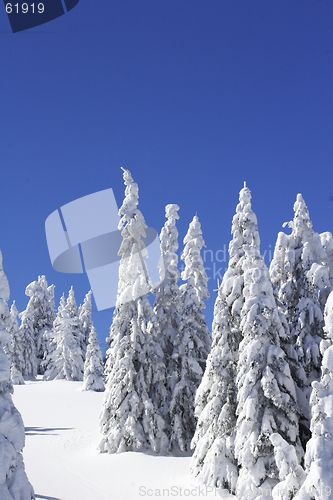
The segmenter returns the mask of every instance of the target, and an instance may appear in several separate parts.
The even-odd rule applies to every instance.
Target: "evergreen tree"
[[[44,301],[41,305],[40,311],[41,315],[38,320],[37,337],[36,341],[37,349],[38,373],[43,374],[44,372],[44,363],[43,363],[52,347],[50,345],[50,341],[51,337],[50,333],[53,327],[53,323],[56,317],[55,310],[54,291],[55,285],[47,286],[46,280],[44,280]]]
[[[280,339],[286,335],[275,301],[267,267],[259,251],[259,245],[245,248],[245,257],[243,261],[244,279],[243,295],[245,300],[241,312],[241,327],[243,338],[240,344],[237,380],[237,419],[235,443],[235,454],[240,468],[237,486],[239,499],[264,498],[278,482],[279,477],[272,443],[270,439],[272,434],[277,433],[290,445],[295,446],[297,454],[302,454],[299,438],[297,396],[296,387],[284,352],[280,346]]]
[[[196,394],[195,401],[195,413],[198,417],[195,433],[190,447],[195,448],[190,467],[191,473],[198,477],[206,486],[227,489],[231,492],[235,491],[238,469],[233,450],[233,436],[236,420],[235,414],[236,404],[235,373],[237,348],[236,350],[237,338],[232,336],[233,324],[227,303],[223,293],[224,288],[220,287],[214,309],[213,332],[213,340],[212,349],[208,357],[205,372]]]
[[[86,357],[86,353],[89,342],[89,338],[92,325],[92,308],[91,301],[92,291],[90,290],[85,296],[83,305],[80,306],[78,310],[80,329],[82,336],[81,347],[83,354],[84,360]]]
[[[174,346],[175,339],[180,326],[180,314],[179,310],[181,293],[178,286],[178,282],[180,275],[177,267],[178,259],[177,253],[178,247],[178,232],[176,228],[176,220],[179,219],[178,212],[179,206],[175,204],[170,204],[166,206],[165,213],[167,220],[160,234],[160,240],[161,256],[159,264],[161,278],[164,277],[156,294],[154,305],[154,310],[159,329],[159,335],[156,339],[160,344],[165,357],[166,371],[166,386],[168,394],[164,407],[160,409],[169,426],[168,418],[168,413],[173,387],[172,379],[170,378],[169,367]],[[170,433],[170,428],[167,432]]]
[[[47,339],[44,335],[45,331],[51,329],[55,318],[54,307],[54,285],[48,286],[45,276],[39,276],[37,281],[30,283],[27,287],[25,293],[30,298],[25,311],[20,315],[22,322],[21,326],[23,335],[26,341],[25,357],[26,361],[26,367],[24,371],[24,375],[30,377],[35,377],[37,373],[43,373],[43,360],[47,354],[48,348],[48,344]]]
[[[20,414],[13,403],[12,399],[13,387],[10,378],[10,365],[9,360],[4,350],[11,343],[11,338],[8,329],[10,318],[7,303],[9,296],[9,287],[7,278],[2,267],[2,256],[0,251],[0,450],[0,496],[1,500],[32,500],[34,496],[33,488],[29,482],[25,472],[22,452],[25,442],[25,438],[24,425]]]
[[[332,474],[333,454],[333,292],[331,292],[328,298],[325,309],[325,338],[321,342],[320,348],[323,355],[321,374],[321,380],[312,382],[312,392],[310,402],[312,410],[311,429],[312,435],[307,444],[305,457],[306,477],[300,492],[297,496],[297,500],[321,500],[325,498],[330,498],[333,491],[333,478]]]
[[[18,312],[14,300],[10,310],[11,322],[9,332],[11,335],[11,343],[12,349],[11,362],[11,366],[10,370],[11,374],[11,380],[14,385],[20,385],[24,384],[24,380],[22,374],[24,366],[23,346],[24,340],[21,335],[22,332],[20,331],[17,318]]]
[[[105,371],[107,378],[101,420],[102,439],[100,443],[100,451],[111,453],[127,451],[135,451],[149,448],[156,452],[165,451],[168,443],[165,431],[165,422],[159,411],[165,402],[166,395],[165,380],[165,368],[161,346],[156,340],[158,327],[154,313],[147,296],[151,286],[146,265],[143,258],[147,253],[141,237],[145,237],[146,224],[142,213],[137,209],[138,201],[138,186],[133,180],[129,171],[123,169],[123,175],[126,187],[124,201],[119,211],[120,219],[119,226],[123,239],[119,252],[121,256],[117,300],[110,332],[111,345],[108,351]]]
[[[194,398],[201,380],[207,357],[211,347],[211,336],[204,318],[202,310],[205,306],[203,300],[209,299],[209,293],[207,287],[208,280],[200,253],[201,249],[205,244],[203,238],[199,218],[195,216],[184,239],[185,246],[181,257],[185,262],[185,268],[182,274],[182,279],[188,282],[179,288],[183,292],[180,301],[180,309],[182,313],[179,329],[175,338],[172,355],[168,365],[169,384],[172,396],[169,411],[169,419],[171,428],[170,443],[170,450],[176,447],[183,451],[189,450],[191,441],[194,435],[196,422],[194,412]]]
[[[180,291],[178,285],[180,274],[177,267],[178,261],[177,251],[178,249],[178,232],[176,228],[176,220],[179,219],[178,212],[179,206],[175,204],[168,204],[165,209],[167,220],[160,234],[161,259],[159,264],[161,279],[164,274],[164,278],[156,294],[154,305],[154,309],[161,333],[161,344],[167,360],[170,358],[173,348],[174,340],[179,329],[180,319],[179,311]]]
[[[225,488],[231,492],[235,491],[238,472],[237,462],[234,456],[234,439],[236,420],[236,373],[239,345],[241,340],[240,315],[244,300],[243,294],[244,282],[242,265],[245,254],[244,248],[248,245],[259,245],[259,236],[257,228],[257,219],[251,207],[251,194],[244,182],[244,188],[240,191],[239,200],[232,223],[232,239],[229,245],[229,259],[228,268],[223,278],[214,307],[214,316],[212,329],[213,341],[212,349],[208,357],[205,372],[195,398],[195,413],[198,420],[194,437],[191,446],[195,448],[191,464],[191,471],[194,475],[199,477],[206,486]]]
[[[322,287],[327,275],[327,268],[323,264],[326,258],[319,234],[313,231],[309,213],[301,194],[298,194],[294,207],[294,220],[288,223],[292,231],[290,235],[279,233],[270,268],[271,279],[276,291],[279,307],[285,316],[290,329],[291,340],[297,353],[298,358],[304,370],[303,390],[308,400],[311,392],[311,382],[319,378],[321,359],[319,348],[320,341],[323,336],[323,317],[318,298],[318,285]]]
[[[46,369],[43,380],[64,379],[74,381],[78,381],[83,380],[83,364],[82,353],[75,334],[78,328],[78,316],[71,316],[67,308],[68,304],[62,296],[60,303],[58,313],[53,326],[53,335],[52,346],[46,360]]]
[[[59,326],[61,321],[63,317],[63,311],[66,306],[66,301],[64,293],[61,297],[56,317],[54,321],[52,330],[46,330],[44,334],[45,339],[47,335],[48,346],[48,350],[45,354],[45,358],[42,362],[43,369],[44,373],[44,380],[49,380],[49,374],[53,371],[54,359],[54,352],[57,346],[57,338],[56,331],[59,331]]]
[[[102,359],[102,355],[98,340],[94,326],[91,326],[84,368],[83,390],[90,390],[98,392],[103,392],[105,389],[103,377],[104,368]]]
[[[24,365],[23,369],[22,374],[25,379],[34,379],[37,375],[37,363],[36,342],[33,313],[31,309],[27,308],[27,309],[19,314],[21,321],[19,332],[21,338],[24,339],[23,350]]]
[[[79,310],[77,307],[74,292],[73,285],[69,292],[66,304],[66,309],[69,315],[69,317],[73,319],[72,326],[72,334],[75,340],[75,341],[79,348],[81,353],[82,362],[80,365],[84,366],[86,346],[85,341],[85,337],[82,331],[82,324],[79,317]],[[82,372],[82,378],[79,379],[83,379],[83,370]]]

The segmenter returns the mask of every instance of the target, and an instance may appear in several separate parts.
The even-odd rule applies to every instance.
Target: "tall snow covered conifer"
[[[145,228],[147,227],[142,213],[138,209],[138,187],[128,170],[123,169],[123,176],[126,187],[124,200],[119,212],[120,219],[119,226],[123,240],[119,250],[121,256],[117,300],[110,332],[111,345],[107,352],[106,373],[106,388],[100,421],[102,437],[100,444],[100,451],[110,453],[151,449],[156,452],[164,452],[169,444],[165,431],[165,422],[160,412],[164,405],[166,396],[165,379],[165,366],[161,346],[157,340],[159,333],[157,321],[147,296],[151,286],[143,256],[148,255],[141,237],[146,237]]]
[[[10,324],[9,331],[11,335],[12,354],[11,357],[11,380],[14,385],[23,385],[24,381],[22,373],[24,368],[24,364],[23,347],[24,340],[22,337],[22,333],[19,328],[17,317],[18,315],[18,311],[15,304],[14,300],[10,310],[11,323]]]
[[[218,291],[218,296],[215,303],[213,324],[212,329],[213,343],[212,348],[207,360],[206,369],[195,398],[195,413],[198,420],[194,437],[191,446],[195,448],[191,464],[191,472],[201,480],[207,486],[211,486],[228,489],[231,493],[235,491],[238,473],[238,468],[234,453],[234,437],[236,421],[236,372],[239,344],[242,338],[240,326],[240,315],[244,300],[243,294],[244,282],[242,265],[245,253],[244,248],[248,245],[259,245],[259,237],[257,229],[257,219],[251,208],[251,194],[244,182],[244,188],[240,191],[239,200],[232,223],[232,239],[229,245],[229,260],[228,267]]]
[[[306,478],[300,491],[296,498],[298,500],[321,500],[331,498],[333,491],[333,477],[332,473],[333,461],[333,292],[331,292],[328,298],[325,309],[325,338],[321,342],[320,347],[323,357],[321,371],[321,380],[312,382],[312,392],[310,402],[312,410],[311,429],[312,435],[306,446],[305,464],[306,470]]]
[[[10,323],[10,316],[7,304],[9,297],[9,286],[7,278],[2,267],[2,256],[0,251],[0,459],[0,496],[1,500],[32,500],[34,496],[33,488],[29,482],[25,472],[22,452],[25,442],[25,436],[24,425],[20,414],[14,405],[12,399],[13,387],[10,378],[10,362],[3,349],[11,342],[10,335],[8,331],[8,327]]]
[[[154,309],[161,333],[161,343],[167,359],[171,356],[175,337],[179,328],[180,319],[179,312],[180,291],[178,285],[180,274],[177,267],[178,261],[177,251],[178,249],[178,232],[176,226],[176,220],[179,219],[178,212],[179,206],[175,204],[168,204],[165,209],[165,213],[167,220],[160,234],[161,260],[160,267],[161,265],[160,273],[164,278],[156,294],[154,305]]]
[[[171,428],[170,441],[170,450],[177,448],[183,451],[188,451],[194,434],[196,422],[194,412],[194,403],[195,395],[201,380],[207,357],[211,347],[211,335],[208,329],[202,310],[205,306],[203,300],[207,300],[209,296],[207,285],[208,279],[200,253],[201,249],[205,245],[198,216],[194,216],[184,240],[185,246],[181,257],[185,263],[185,268],[182,274],[182,280],[187,282],[180,287],[182,294],[180,302],[181,319],[179,329],[173,343],[173,351],[168,366],[168,377],[172,396],[169,409],[169,420]]]
[[[270,438],[273,433],[279,434],[289,445],[295,446],[295,453],[301,454],[302,450],[299,439],[297,391],[285,353],[281,348],[281,338],[285,338],[287,333],[282,323],[275,300],[268,270],[260,253],[258,244],[245,247],[245,257],[242,264],[244,272],[244,286],[243,295],[245,300],[241,312],[241,327],[243,339],[240,344],[237,372],[237,418],[235,442],[235,454],[240,468],[237,486],[237,493],[239,500],[248,500],[265,498],[279,480],[279,476],[272,443]]]
[[[311,392],[311,381],[318,380],[320,373],[321,359],[319,344],[323,336],[323,316],[318,297],[318,289],[323,287],[327,283],[328,275],[328,268],[323,264],[327,258],[319,235],[313,231],[308,209],[300,193],[298,194],[294,207],[294,220],[288,223],[292,231],[289,236],[280,231],[274,251],[274,256],[270,266],[270,274],[272,282],[275,287],[279,307],[285,316],[290,329],[291,341],[297,353],[298,358],[305,372],[305,377],[303,381],[303,390],[308,400]]]
[[[166,386],[168,394],[164,407],[161,410],[164,417],[168,423],[168,412],[173,388],[169,370],[170,361],[174,346],[175,339],[180,326],[180,299],[181,293],[178,286],[178,282],[180,275],[177,267],[178,259],[177,253],[178,247],[178,232],[176,228],[176,220],[179,219],[178,212],[179,206],[175,204],[170,204],[166,206],[165,213],[167,220],[161,231],[160,236],[161,259],[159,263],[161,279],[164,275],[164,277],[156,294],[154,305],[154,309],[160,332],[158,340],[164,353],[166,368]],[[167,432],[170,433],[169,427]]]

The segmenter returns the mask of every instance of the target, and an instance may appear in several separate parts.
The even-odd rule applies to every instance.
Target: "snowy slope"
[[[27,475],[35,490],[36,498],[42,500],[133,500],[147,498],[185,497],[190,498],[228,498],[221,492],[207,490],[189,476],[190,457],[164,457],[132,452],[112,455],[98,453],[97,448],[99,441],[99,416],[102,406],[103,393],[81,391],[82,382],[71,382],[59,380],[45,382],[38,380],[33,382],[28,382],[23,386],[15,386],[13,399],[17,409],[21,412],[26,429],[26,445],[23,452]]]

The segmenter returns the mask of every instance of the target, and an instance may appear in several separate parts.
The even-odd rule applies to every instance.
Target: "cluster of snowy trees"
[[[261,254],[257,220],[251,206],[251,193],[244,183],[232,223],[232,239],[229,246],[229,265],[218,290],[211,336],[203,316],[204,300],[209,298],[206,275],[200,253],[204,243],[198,217],[194,217],[184,241],[185,246],[181,257],[186,265],[181,276],[185,283],[179,287],[177,221],[179,206],[166,206],[166,222],[160,234],[161,254],[160,270],[165,276],[157,290],[153,291],[144,258],[148,256],[144,243],[146,223],[138,207],[138,188],[129,171],[124,170],[125,198],[119,212],[123,241],[119,252],[121,256],[117,302],[109,335],[105,369],[106,389],[100,423],[102,436],[99,450],[110,453],[148,449],[161,453],[194,449],[190,472],[206,485],[225,489],[242,499],[250,500],[272,495],[276,498],[320,499],[333,487],[329,472],[333,462],[332,440],[333,398],[333,325],[333,237],[329,232],[320,235],[314,232],[307,207],[301,195],[297,195],[293,220],[288,223],[292,234],[279,233],[269,270]],[[147,282],[156,297],[153,306],[142,290],[147,290]]]
[[[24,429],[22,420],[12,401],[13,384],[20,384],[41,374],[45,380],[62,379],[83,382],[82,390],[105,391],[100,421],[101,431],[100,451],[111,453],[127,451],[150,450],[162,454],[194,451],[191,460],[191,473],[206,485],[225,490],[242,500],[263,499],[269,495],[278,500],[317,500],[330,497],[333,489],[333,283],[333,238],[330,232],[319,234],[314,232],[307,207],[301,195],[297,195],[293,220],[288,223],[291,233],[279,233],[269,270],[261,254],[257,219],[251,205],[251,193],[244,183],[232,223],[228,268],[218,288],[211,335],[202,312],[209,297],[207,285],[208,280],[200,253],[205,244],[197,214],[189,225],[181,255],[185,265],[181,276],[178,270],[178,204],[166,205],[166,221],[160,235],[161,258],[159,264],[161,283],[154,290],[145,261],[148,256],[144,241],[147,226],[138,206],[138,187],[128,170],[123,169],[125,198],[119,212],[122,238],[117,301],[108,338],[105,367],[91,316],[91,291],[86,295],[83,305],[77,307],[72,286],[67,299],[62,295],[57,315],[54,310],[54,286],[48,286],[44,275],[25,289],[29,300],[26,310],[19,314],[14,302],[8,310],[9,286],[0,262],[0,496],[5,500],[32,500],[33,490],[26,476],[21,452],[24,445]],[[156,297],[152,302],[147,289]]]
[[[57,314],[55,314],[54,295],[54,285],[48,286],[45,276],[39,276],[37,281],[32,282],[26,289],[26,295],[30,298],[26,309],[19,314],[14,302],[11,307],[10,318],[7,328],[11,336],[11,341],[7,350],[11,366],[11,377],[12,383],[17,385],[24,384],[24,380],[34,379],[38,374],[43,376],[44,380],[63,379],[74,381],[84,381],[83,390],[104,391],[103,369],[102,356],[92,321],[91,310],[91,290],[85,295],[84,303],[78,308],[76,304],[73,287],[69,292],[67,300],[62,296]],[[20,327],[18,321],[18,315],[22,321]]]
[[[24,380],[33,379],[39,374],[44,376],[44,380],[58,379],[83,380],[82,390],[104,391],[104,387],[102,355],[91,317],[91,291],[86,295],[83,305],[77,308],[72,286],[67,301],[62,296],[57,316],[54,311],[54,285],[48,287],[45,276],[41,276],[26,288],[26,295],[30,297],[26,310],[19,314],[14,301],[9,312],[8,304],[9,296],[9,284],[2,267],[2,256],[0,251],[0,496],[1,500],[31,500],[35,498],[34,492],[25,472],[22,453],[25,441],[25,432],[22,417],[12,402],[13,384],[25,384]],[[22,319],[19,327],[18,315]]]
[[[194,403],[195,394],[202,377],[211,344],[211,336],[201,310],[205,307],[203,300],[208,299],[207,278],[200,252],[204,242],[198,217],[194,216],[184,241],[185,246],[181,257],[186,265],[181,278],[186,282],[178,288],[179,272],[177,266],[178,232],[176,228],[179,207],[173,204],[166,207],[166,222],[160,234],[161,247],[160,276],[164,278],[155,294],[154,306],[150,303],[147,293],[139,293],[152,288],[145,261],[147,253],[144,242],[146,225],[143,215],[138,209],[138,188],[129,171],[124,169],[123,175],[126,188],[124,201],[119,211],[120,219],[119,227],[123,239],[119,252],[121,256],[117,301],[107,342],[110,346],[106,354],[106,388],[100,423],[102,436],[99,450],[106,452],[136,451],[149,448],[156,452],[163,453],[173,450],[189,451],[195,428]]]
[[[321,462],[332,464],[331,436],[327,430],[333,417],[332,409],[319,398],[333,397],[330,374],[329,354],[325,357],[325,349],[329,351],[331,330],[330,319],[326,326],[326,341],[323,314],[326,300],[332,288],[332,234],[319,235],[313,231],[308,210],[301,195],[297,195],[290,235],[281,232],[278,236],[273,259],[268,270],[260,253],[257,220],[251,206],[251,193],[245,185],[242,190],[232,225],[232,240],[229,247],[229,264],[218,292],[214,313],[212,348],[207,360],[206,369],[195,398],[195,411],[198,421],[192,444],[194,451],[191,464],[191,472],[207,485],[226,489],[241,499],[248,500],[273,495],[273,498],[323,498],[333,484]],[[327,300],[326,317],[330,318],[332,305]]]

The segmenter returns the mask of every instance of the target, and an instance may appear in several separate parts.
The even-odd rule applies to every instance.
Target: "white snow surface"
[[[189,475],[190,456],[161,456],[136,452],[128,452],[116,454],[99,453],[97,449],[100,440],[99,415],[102,408],[103,394],[90,391],[81,391],[82,383],[63,380],[43,381],[39,378],[35,381],[27,381],[25,385],[15,387],[13,398],[14,403],[21,414],[26,428],[26,442],[23,452],[25,467],[28,478],[34,489],[37,500],[136,500],[144,498],[166,498],[170,497],[205,498],[236,498],[223,491],[205,487]]]

